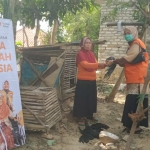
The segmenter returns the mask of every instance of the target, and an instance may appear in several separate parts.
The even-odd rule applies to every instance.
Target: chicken
[[[106,129],[106,130],[110,127],[104,124],[100,123],[92,124],[90,127],[87,121],[86,119],[85,124],[85,128],[86,129],[82,130],[81,129],[79,126],[80,133],[83,135],[79,138],[79,142],[82,143],[88,143],[89,141],[94,139],[95,138],[99,138],[99,135],[102,130]]]
[[[104,79],[109,79],[112,73],[116,67],[116,64],[112,64],[112,65],[108,67],[106,74],[104,75]],[[113,57],[109,57],[105,60],[107,61],[108,60],[115,60],[115,58]]]

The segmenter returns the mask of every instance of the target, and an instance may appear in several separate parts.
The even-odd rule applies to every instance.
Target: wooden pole
[[[138,104],[136,113],[140,113],[140,112],[144,110],[142,110],[143,108],[143,102],[145,95],[148,83],[149,83],[150,77],[150,71],[148,71],[147,76],[146,76],[143,88],[141,92],[141,96],[139,100],[139,103]],[[134,133],[136,129],[137,125],[138,122],[134,121],[132,125],[132,126],[129,137],[127,140],[127,142],[125,150],[129,150],[130,148],[130,146],[133,140]],[[148,106],[147,111],[149,108]]]
[[[145,24],[142,22],[121,22],[121,25],[124,26],[143,26]],[[110,26],[117,26],[118,22],[114,22],[113,23],[109,23],[105,24],[109,27]]]
[[[119,77],[114,87],[107,100],[109,102],[113,102],[114,99],[120,85],[124,78],[124,68],[123,68]]]

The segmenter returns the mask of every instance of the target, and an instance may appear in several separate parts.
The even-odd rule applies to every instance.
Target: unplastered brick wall
[[[132,15],[134,7],[133,9],[129,8],[131,9],[127,9],[118,14],[118,15],[115,20],[109,20],[106,22],[101,24],[100,29],[99,40],[104,40],[108,41],[103,45],[100,45],[99,47],[99,51],[98,56],[99,62],[104,61],[107,57],[112,56],[116,58],[119,58],[124,55],[127,49],[127,43],[124,38],[123,33],[124,32],[117,32],[117,26],[115,26],[107,27],[106,24],[108,22],[116,22],[120,21],[125,22],[133,22],[133,21]],[[112,10],[114,6],[112,5],[108,6],[106,5],[106,1],[102,1],[104,2],[101,2],[101,19],[102,19]]]

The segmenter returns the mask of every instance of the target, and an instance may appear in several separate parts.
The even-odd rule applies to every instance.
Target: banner
[[[16,55],[15,51],[14,42],[13,29],[12,25],[12,21],[8,19],[0,19],[0,150],[8,150],[18,146],[24,145],[25,143],[25,134],[24,123],[23,118],[21,101],[19,83],[17,69]]]

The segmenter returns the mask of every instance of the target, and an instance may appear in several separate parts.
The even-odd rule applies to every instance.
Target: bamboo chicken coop
[[[23,57],[20,64],[21,71],[20,72],[20,77],[21,95],[25,125],[27,129],[32,129],[41,130],[47,130],[57,123],[61,118],[61,111],[59,101],[62,102],[69,98],[74,96],[76,83],[76,75],[77,71],[76,64],[76,55],[79,49],[79,41],[75,43],[64,43],[47,46],[43,46],[23,48],[21,50]],[[107,41],[97,41],[99,42],[94,42],[94,44],[103,44]]]
[[[51,127],[57,123],[61,118],[61,114],[60,107],[58,101],[56,90],[54,88],[44,87],[30,87],[26,86],[28,87],[21,87],[21,97],[23,108],[23,113],[25,124],[25,128],[29,130],[33,129],[37,131],[37,130],[44,131],[49,131]]]
[[[80,49],[79,45],[79,41],[75,43],[66,43],[58,44],[47,46],[43,46],[24,48],[21,49],[23,57],[23,58],[20,65],[21,66],[21,70],[20,85],[23,86],[27,86],[46,87],[53,87],[57,89],[58,98],[62,101],[71,97],[75,95],[74,94],[76,83],[76,75],[77,71],[76,64],[76,55],[79,49]],[[103,44],[107,41],[96,41],[98,42],[93,42],[94,45]]]

